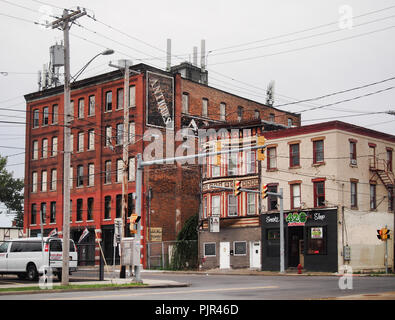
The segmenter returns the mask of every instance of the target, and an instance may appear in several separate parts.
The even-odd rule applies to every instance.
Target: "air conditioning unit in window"
[[[351,159],[350,163],[353,165],[356,165],[357,164],[357,160],[355,159]]]

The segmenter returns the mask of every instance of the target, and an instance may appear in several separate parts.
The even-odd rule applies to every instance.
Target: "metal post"
[[[280,273],[285,273],[284,253],[284,219],[283,200],[283,190],[284,189],[280,188],[280,197],[279,195],[280,201]]]
[[[388,239],[385,239],[385,271],[387,275],[388,273]],[[387,229],[387,224],[385,227],[386,231]]]
[[[138,249],[138,256],[137,263],[135,266],[135,270],[134,274],[135,276],[136,282],[141,282],[141,277],[140,273],[141,269],[141,228],[142,194],[142,179],[143,175],[142,156],[141,154],[137,154],[136,157],[137,164],[136,181],[136,213],[139,218],[140,216],[140,221],[138,222],[137,229],[137,233],[135,239],[135,244]]]

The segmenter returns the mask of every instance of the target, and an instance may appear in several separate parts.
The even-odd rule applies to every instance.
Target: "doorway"
[[[303,257],[300,256],[303,255],[303,246],[301,245],[303,241],[303,233],[304,227],[289,227],[288,230],[288,267],[297,267],[299,263],[302,263]]]
[[[228,242],[220,242],[220,255],[219,253],[220,259],[220,269],[229,269],[230,267],[230,243]]]
[[[261,267],[261,245],[260,241],[251,241],[250,244],[250,268],[253,269],[260,269]]]

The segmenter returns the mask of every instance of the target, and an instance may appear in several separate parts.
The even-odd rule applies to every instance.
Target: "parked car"
[[[17,274],[19,278],[23,279],[26,278],[32,281],[37,279],[39,274],[43,273],[44,267],[51,267],[54,275],[61,279],[62,271],[62,262],[63,258],[62,247],[63,240],[58,238],[44,237],[43,240],[37,237],[35,238],[24,238],[9,240],[0,244],[0,274]],[[76,247],[72,239],[70,240],[69,265],[69,273],[73,272],[77,270],[78,257]]]

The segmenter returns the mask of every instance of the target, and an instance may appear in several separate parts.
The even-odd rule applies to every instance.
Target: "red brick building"
[[[95,232],[101,239],[105,256],[112,260],[114,219],[121,216],[122,172],[123,100],[123,76],[119,70],[82,80],[72,84],[71,96],[74,119],[71,123],[72,143],[71,170],[71,238],[77,240],[86,226],[90,232],[87,242],[94,242]],[[250,118],[270,120],[283,125],[300,125],[300,116],[282,111],[211,87],[206,84],[184,78],[184,71],[195,67],[189,64],[182,64],[168,73],[141,63],[130,68],[140,74],[132,73],[130,78],[129,121],[129,175],[128,179],[129,213],[133,211],[132,195],[135,191],[135,154],[142,153],[150,142],[142,137],[148,128],[157,128],[166,138],[166,128],[175,133],[180,129],[186,127],[196,128],[211,124],[245,120]],[[25,197],[24,234],[31,237],[40,233],[40,212],[44,213],[44,235],[56,228],[61,233],[63,222],[63,121],[64,117],[63,90],[62,86],[25,95],[27,124],[26,128]],[[162,241],[174,240],[186,219],[199,212],[200,200],[200,166],[181,166],[176,163],[145,168],[143,177],[142,230],[143,244],[150,240],[147,228],[158,228]],[[153,196],[149,202],[146,197],[150,188]],[[174,143],[175,150],[182,141]],[[144,263],[146,258],[143,250]]]

